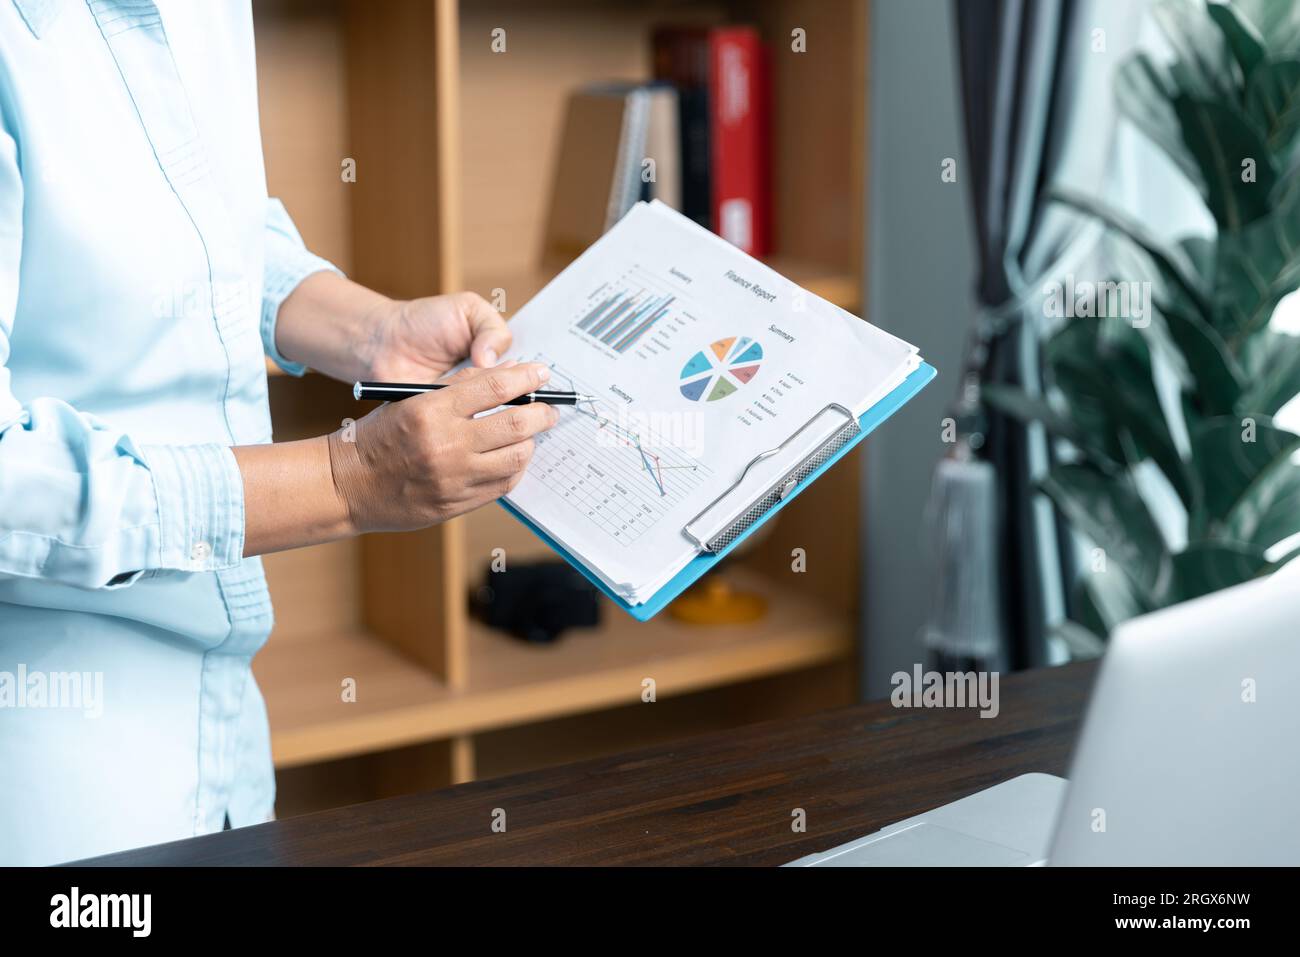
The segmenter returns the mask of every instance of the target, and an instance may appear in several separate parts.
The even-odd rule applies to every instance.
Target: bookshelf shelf
[[[399,297],[470,288],[488,297],[504,289],[509,317],[555,273],[542,265],[542,241],[566,97],[587,82],[650,77],[650,33],[660,22],[755,23],[773,50],[773,268],[850,311],[861,310],[867,1],[863,0],[730,0],[723,2],[561,0],[543,5],[517,0],[260,0],[256,7],[260,99],[269,191],[283,200],[310,247],[359,281]],[[470,619],[467,599],[496,547],[518,562],[550,553],[503,510],[491,507],[422,533],[371,537],[266,557],[278,626],[253,666],[269,710],[282,815],[451,782],[515,769],[617,749],[667,734],[803,712],[851,700],[855,672],[857,547],[858,465],[851,456],[785,510],[758,542],[725,565],[726,579],[769,597],[769,615],[751,627],[692,627],[664,615],[640,625],[608,605],[597,629],[570,631],[553,645],[529,646]],[[360,412],[341,386],[315,374],[298,379],[268,369],[276,439],[321,434]],[[644,677],[655,679],[660,710],[646,713],[638,705]],[[808,53],[786,52],[795,28],[806,34]],[[493,30],[506,30],[506,52],[492,52]],[[804,574],[790,567],[795,548],[809,556]],[[343,681],[356,680],[356,703],[342,701]],[[340,166],[355,161],[356,182],[343,182]]]
[[[255,671],[262,688],[285,690],[268,698],[275,764],[284,768],[636,703],[641,700],[643,678],[654,678],[657,697],[663,698],[849,659],[854,646],[847,622],[823,611],[794,590],[776,588],[752,574],[736,583],[762,589],[772,602],[773,614],[757,625],[702,629],[662,617],[635,629],[627,629],[616,609],[606,606],[600,627],[570,632],[553,645],[530,645],[474,622],[469,626],[469,675],[463,687],[453,688],[429,675],[384,642],[362,631],[329,632],[312,638],[309,650],[300,642],[272,643],[255,661]],[[343,677],[356,681],[356,701],[344,702],[340,692]]]

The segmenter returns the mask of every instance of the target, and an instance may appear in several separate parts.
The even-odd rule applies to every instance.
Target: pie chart
[[[730,395],[752,380],[759,370],[763,354],[762,345],[748,337],[728,337],[714,342],[704,349],[694,354],[683,366],[680,376],[680,390],[683,396],[692,401],[716,401]]]

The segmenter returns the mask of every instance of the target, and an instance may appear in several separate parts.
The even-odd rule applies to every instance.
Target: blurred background
[[[277,628],[254,664],[270,716],[282,815],[528,769],[889,694],[892,673],[920,666],[1014,670],[1098,655],[1110,627],[1128,617],[1271,570],[1300,526],[1290,400],[1300,388],[1293,289],[1300,280],[1295,144],[1300,133],[1300,16],[1290,3],[1242,2],[1225,13],[1197,0],[738,0],[734,2],[257,0],[255,12],[268,191],[284,201],[310,247],[359,281],[397,297],[473,288],[509,315],[637,199],[661,198],[821,296],[918,345],[940,379],[793,504],[701,591],[645,625],[594,599],[529,532],[496,507],[419,534],[371,537],[267,557]],[[357,409],[335,382],[272,375],[272,408],[277,440],[332,430]],[[1134,292],[1131,300],[1102,301],[1099,283]]]

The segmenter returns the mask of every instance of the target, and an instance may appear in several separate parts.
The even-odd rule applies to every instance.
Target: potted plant
[[[1275,425],[1273,417],[1300,389],[1300,338],[1269,328],[1276,305],[1300,284],[1300,5],[1272,0],[1246,0],[1232,6],[1181,0],[1159,4],[1154,12],[1176,55],[1165,65],[1140,52],[1125,62],[1117,78],[1118,106],[1198,189],[1217,226],[1216,236],[1163,243],[1141,224],[1094,197],[1059,192],[1053,197],[1097,218],[1136,249],[1151,288],[1155,314],[1142,323],[1116,316],[1065,319],[1044,344],[1046,395],[1040,398],[1005,386],[986,386],[981,396],[991,407],[1024,421],[1040,421],[1052,437],[1066,440],[1068,453],[1040,485],[1073,527],[1095,546],[1080,572],[1072,618],[1101,637],[1125,619],[1262,575],[1280,564],[1279,544],[1300,532],[1300,468],[1291,461],[1300,437]],[[1152,484],[1137,477],[1153,470],[1164,478],[1154,484],[1186,512],[1186,536],[1167,536],[1154,516]],[[1168,370],[1178,384],[1172,401],[1157,388],[1157,364]]]

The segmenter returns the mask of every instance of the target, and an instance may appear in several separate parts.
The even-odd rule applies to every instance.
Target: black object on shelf
[[[578,627],[593,627],[598,624],[600,611],[598,590],[572,567],[563,562],[543,561],[523,564],[510,564],[505,571],[487,570],[484,582],[471,597],[471,605],[476,615],[486,624],[531,643],[551,643],[567,629]]]

